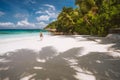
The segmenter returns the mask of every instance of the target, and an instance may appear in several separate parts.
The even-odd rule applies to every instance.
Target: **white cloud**
[[[1,11],[0,12],[0,17],[4,15],[5,15],[5,13]]]
[[[56,10],[55,6],[49,4],[45,4],[43,5],[49,7],[50,11],[52,8],[52,10]]]
[[[50,17],[51,16],[46,15],[42,15],[36,18],[38,22],[39,21],[49,21]]]
[[[18,13],[13,16],[17,18],[23,19],[29,16],[28,14],[27,14]]]
[[[47,10],[45,11],[50,17],[51,18],[57,18],[58,14],[57,12],[51,12]]]
[[[43,8],[40,9],[41,9],[35,12],[35,14],[39,14],[40,16],[36,17],[37,21],[49,21],[50,22],[50,20],[52,20],[52,19],[56,19],[58,15],[58,11],[55,9],[55,6],[49,4],[44,4]],[[47,8],[44,8],[46,6]],[[44,9],[43,8],[44,8]]]
[[[37,11],[37,12],[34,13],[36,14],[40,14],[45,12],[40,11]]]
[[[35,24],[33,23],[28,22],[28,20],[26,18],[25,20],[19,21],[17,22],[16,26],[21,27],[26,27],[30,28],[35,27]]]
[[[36,26],[40,27],[38,28],[43,28],[47,26],[48,24],[44,22],[38,22],[40,23],[36,23]]]
[[[43,22],[35,23],[31,23],[27,21],[29,20],[25,19],[20,21],[19,21],[15,24],[11,22],[0,22],[0,28],[5,29],[11,28],[14,29],[12,28],[17,29],[32,29],[41,28],[41,29],[47,26],[48,24],[48,23],[41,21]]]
[[[6,29],[10,28],[14,29],[12,28],[17,29],[32,29],[41,28],[41,29],[47,26],[49,24],[47,23],[42,21],[37,23],[32,23],[28,22],[28,19],[23,19],[25,20],[18,21],[16,24],[11,22],[0,22],[0,28],[2,29]]]
[[[15,27],[15,24],[10,22],[0,22],[0,27]]]

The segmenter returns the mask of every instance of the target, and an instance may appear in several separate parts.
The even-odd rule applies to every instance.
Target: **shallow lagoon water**
[[[0,39],[14,38],[22,37],[35,36],[39,36],[40,31],[41,32],[46,35],[51,33],[48,32],[48,31],[40,29],[2,29],[4,30],[0,30]]]

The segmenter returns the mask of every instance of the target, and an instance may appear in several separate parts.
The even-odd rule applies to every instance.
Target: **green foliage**
[[[46,26],[45,29],[51,28],[49,29],[56,29],[57,25],[57,21],[55,21],[51,23]]]
[[[75,0],[75,4],[79,6],[78,7],[74,9],[70,7],[69,8],[65,7],[63,7],[63,8],[59,15],[58,16],[56,21],[49,24],[47,27],[51,28],[55,28],[58,30],[56,31],[67,33],[73,33],[75,32],[79,34],[87,34],[91,35],[106,36],[109,32],[110,29],[115,28],[120,28],[120,0]]]
[[[72,33],[73,32],[73,27],[75,23],[74,20],[75,20],[75,15],[78,15],[78,13],[77,12],[73,12],[74,11],[73,8],[67,8],[65,7],[63,8],[62,12],[59,15],[57,19],[58,20],[58,23],[57,23],[58,25],[57,25],[58,26],[57,29],[58,31],[61,31],[65,33]],[[74,14],[74,17],[73,17]],[[73,19],[74,18],[74,19]]]

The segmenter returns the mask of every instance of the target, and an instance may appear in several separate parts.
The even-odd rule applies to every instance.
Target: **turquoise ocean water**
[[[0,39],[14,38],[21,37],[35,36],[38,36],[41,31],[43,34],[50,34],[48,31],[40,29],[0,29]]]

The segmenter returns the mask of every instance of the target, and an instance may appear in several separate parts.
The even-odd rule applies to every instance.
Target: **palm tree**
[[[58,31],[61,31],[66,33],[70,33],[72,28],[74,24],[74,22],[71,15],[73,15],[73,9],[72,8],[68,8],[64,7],[62,11],[59,15],[57,19],[58,19]]]

